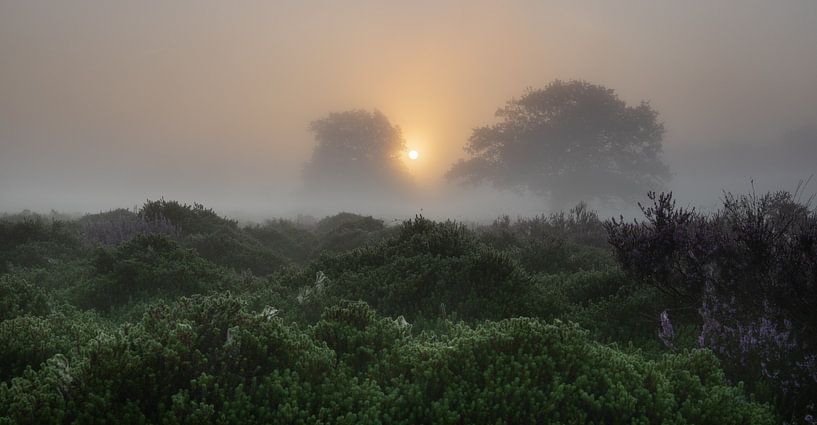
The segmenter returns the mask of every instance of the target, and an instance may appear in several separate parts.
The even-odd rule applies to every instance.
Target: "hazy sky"
[[[409,164],[422,185],[437,188],[450,164],[464,155],[462,150],[473,127],[492,123],[494,111],[508,99],[555,79],[582,79],[614,88],[628,103],[648,99],[666,124],[665,154],[676,175],[674,188],[705,197],[721,190],[715,176],[728,176],[729,183],[748,181],[746,166],[722,161],[749,161],[723,154],[717,170],[695,168],[696,157],[719,146],[765,145],[775,150],[786,131],[817,124],[817,2],[812,0],[650,1],[410,2],[356,1],[72,1],[0,0],[0,210],[38,209],[95,210],[131,205],[156,197],[199,201],[226,211],[282,211],[297,208],[287,204],[314,145],[307,124],[329,112],[354,108],[379,109],[403,129],[409,146],[420,151],[421,159]]]

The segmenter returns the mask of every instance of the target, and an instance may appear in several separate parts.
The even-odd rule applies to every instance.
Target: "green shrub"
[[[341,213],[323,219],[318,222],[315,229],[315,233],[318,239],[317,252],[324,253],[337,253],[351,250],[382,239],[390,233],[382,221],[369,216],[362,216],[350,213]]]
[[[76,260],[61,262],[44,267],[29,268],[23,269],[14,268],[10,273],[28,281],[34,285],[46,291],[54,293],[52,298],[60,300],[63,295],[57,292],[64,291],[70,291],[80,284],[83,280],[87,280],[95,275],[96,270],[90,258],[81,258]]]
[[[288,286],[307,288],[312,287],[315,274],[321,272],[329,278],[321,297],[312,298],[311,303],[304,303],[305,311],[314,315],[338,300],[364,300],[383,314],[395,316],[403,315],[410,320],[450,315],[465,319],[496,319],[531,313],[531,297],[534,287],[532,279],[509,255],[484,246],[465,227],[452,222],[438,223],[419,217],[403,224],[397,231],[397,236],[344,254],[323,256],[304,271],[286,276]],[[315,320],[311,315],[306,320]]]
[[[721,424],[774,423],[774,418],[766,407],[749,402],[739,389],[727,385],[714,357],[701,350],[670,356],[659,362],[648,361],[637,355],[627,354],[588,340],[586,333],[574,326],[558,322],[547,324],[535,320],[519,318],[490,323],[473,329],[462,327],[448,340],[430,340],[399,346],[381,373],[380,380],[394,384],[398,397],[383,411],[405,423],[672,423]]]
[[[41,289],[18,275],[8,274],[6,275],[0,275],[0,321],[14,318],[23,315],[43,315],[49,312],[49,307],[47,297]]]
[[[563,294],[567,304],[581,306],[616,295],[621,289],[633,284],[618,268],[611,268],[603,271],[583,271],[571,273],[563,273],[551,275],[538,275],[538,284]]]
[[[363,216],[356,214],[345,212],[321,219],[316,225],[316,233],[322,235],[341,229],[357,229],[369,232],[377,232],[385,229],[383,221],[369,216]]]
[[[412,338],[401,324],[377,316],[364,303],[344,303],[327,310],[322,321],[307,333],[276,318],[249,313],[241,300],[229,294],[188,298],[150,309],[140,321],[86,340],[77,359],[55,354],[39,370],[27,369],[20,376],[0,384],[0,424],[119,423],[350,423],[634,423],[763,424],[775,422],[767,407],[748,401],[740,388],[727,385],[716,358],[701,350],[662,356],[657,362],[593,342],[575,325],[521,318],[486,323],[475,328],[450,324],[446,336],[425,333]]]
[[[544,273],[575,272],[585,270],[604,270],[615,265],[615,259],[606,243],[606,234],[601,222],[595,213],[586,211],[586,206],[580,204],[567,215],[563,213],[531,218],[519,218],[513,223],[507,215],[496,220],[490,225],[477,228],[477,234],[480,240],[490,246],[508,253],[516,258],[523,267],[531,272]]]
[[[189,246],[193,248],[204,258],[216,264],[231,268],[238,271],[248,270],[260,275],[267,275],[280,269],[289,262],[282,256],[266,247],[255,239],[238,230],[227,227],[223,227],[211,233],[205,234],[193,235],[186,241]]]
[[[260,242],[263,246],[288,258],[297,263],[301,263],[311,259],[316,250],[315,248],[317,239],[313,232],[305,227],[290,221],[280,219],[267,221],[262,225],[248,226],[243,229],[249,236]]]
[[[98,249],[95,261],[97,277],[88,283],[88,287],[80,289],[80,305],[104,310],[136,300],[155,295],[174,296],[204,292],[220,288],[228,279],[226,272],[197,255],[193,250],[182,248],[179,244],[163,235],[142,235],[114,249]]]
[[[61,355],[57,355],[47,360],[45,366],[36,371],[30,368],[25,370],[22,376],[14,379],[9,382],[0,382],[0,425],[42,425],[70,423],[68,419],[71,407],[70,401],[64,396],[74,382],[71,367],[68,359]]]
[[[363,386],[334,370],[335,357],[331,350],[317,343],[306,334],[275,319],[248,313],[241,301],[228,295],[183,299],[173,305],[165,305],[150,309],[139,323],[126,325],[116,332],[94,338],[82,350],[83,358],[69,364],[63,357],[55,358],[66,363],[62,369],[56,368],[53,359],[39,371],[29,371],[7,383],[0,384],[0,417],[11,423],[175,423],[199,420],[215,423],[309,423],[334,421],[338,418],[346,418],[345,423],[353,423],[377,405],[379,390],[370,384]],[[31,409],[38,404],[46,409]]]
[[[385,352],[389,349],[398,341],[408,336],[411,327],[401,316],[396,320],[376,317],[375,312],[365,302],[343,302],[338,305],[329,308],[324,312],[322,320],[312,328],[312,335],[319,341],[325,342],[335,353],[341,362],[357,373],[365,372],[369,366],[377,362]]]
[[[5,219],[0,220],[0,274],[9,271],[11,266],[24,267],[42,267],[58,261],[76,258],[78,254],[83,254],[84,250],[75,232],[69,223],[62,221],[47,221],[38,215],[32,215],[13,221]]]
[[[34,316],[22,316],[0,322],[0,382],[22,374],[27,366],[37,368],[48,359],[57,354],[62,354],[69,358],[73,358],[79,351],[80,347],[86,343],[102,329],[92,314],[73,312],[65,313],[61,312],[42,317]]]

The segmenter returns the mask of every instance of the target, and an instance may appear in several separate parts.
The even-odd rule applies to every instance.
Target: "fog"
[[[463,150],[474,128],[496,123],[495,111],[509,100],[555,80],[582,80],[612,88],[629,106],[647,100],[665,125],[664,158],[673,176],[667,185],[683,203],[711,207],[724,190],[739,191],[777,189],[791,189],[817,171],[817,3],[809,0],[778,2],[759,0],[663,2],[647,1],[414,2],[96,1],[21,1],[0,0],[0,211],[36,211],[92,212],[140,204],[146,199],[161,198],[202,203],[228,215],[256,218],[304,213],[326,214],[343,210],[394,217],[418,214],[467,220],[486,219],[500,214],[529,215],[549,209],[548,202],[531,194],[456,185],[444,177],[454,162],[469,155]],[[333,112],[355,109],[378,110],[401,130],[407,148],[419,151],[419,159],[403,163],[417,185],[413,196],[389,200],[375,199],[369,192],[345,193],[326,201],[301,197],[303,169],[317,144],[309,124]]]

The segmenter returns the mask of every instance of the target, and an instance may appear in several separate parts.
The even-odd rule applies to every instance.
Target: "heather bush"
[[[705,216],[676,206],[671,196],[650,194],[654,206],[643,208],[647,221],[629,223],[613,220],[607,224],[611,243],[623,268],[632,276],[676,297],[675,307],[698,309],[702,323],[699,344],[710,348],[723,359],[731,376],[747,381],[763,392],[767,382],[775,389],[773,395],[786,415],[795,420],[817,413],[811,400],[817,399],[817,317],[812,313],[817,301],[817,215],[805,204],[798,202],[796,193],[776,192],[763,195],[725,195],[722,209],[713,215]]]
[[[703,277],[706,272],[696,260],[699,255],[709,256],[712,245],[705,233],[705,218],[695,214],[694,210],[677,207],[671,193],[667,194],[657,194],[651,192],[647,195],[654,205],[646,206],[639,204],[646,220],[641,222],[626,223],[622,217],[619,221],[613,219],[605,223],[609,236],[609,241],[622,268],[630,275],[653,286],[679,302],[692,306],[698,305],[703,289]]]

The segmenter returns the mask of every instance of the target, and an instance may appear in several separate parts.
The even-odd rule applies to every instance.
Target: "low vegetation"
[[[139,423],[283,423],[656,423],[733,424],[809,423],[817,409],[817,344],[813,311],[817,298],[817,216],[789,193],[726,197],[722,210],[708,215],[677,207],[670,195],[655,195],[642,220],[603,220],[582,204],[565,213],[513,220],[505,216],[484,227],[432,221],[420,216],[391,227],[374,218],[345,213],[314,222],[279,220],[244,227],[198,204],[191,206],[171,201],[148,201],[139,211],[117,210],[75,219],[27,214],[0,219],[0,424]]]

